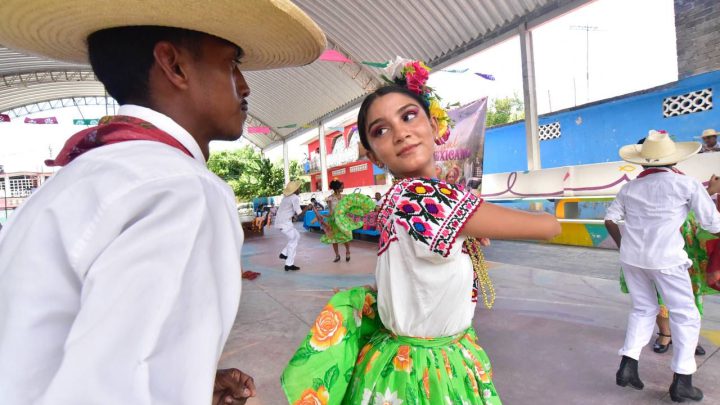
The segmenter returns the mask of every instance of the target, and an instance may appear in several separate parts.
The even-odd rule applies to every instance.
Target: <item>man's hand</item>
[[[708,183],[707,190],[708,194],[712,196],[713,195],[717,193],[720,193],[720,177],[713,174],[710,179]]]
[[[256,395],[256,389],[254,383],[253,378],[237,369],[225,369],[217,370],[213,396],[213,405],[242,405],[246,403],[247,399]]]

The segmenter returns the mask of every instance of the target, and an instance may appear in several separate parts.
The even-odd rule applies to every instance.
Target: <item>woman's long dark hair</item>
[[[368,141],[367,128],[367,114],[370,107],[377,98],[393,93],[397,93],[402,94],[416,101],[423,109],[427,117],[430,117],[429,107],[423,97],[411,91],[405,87],[397,85],[389,85],[387,86],[381,87],[366,97],[363,102],[358,113],[357,126],[361,142],[364,148],[369,151],[372,150]]]
[[[337,191],[343,188],[343,184],[341,181],[337,180],[332,180],[329,185],[330,189],[331,189],[336,192]]]

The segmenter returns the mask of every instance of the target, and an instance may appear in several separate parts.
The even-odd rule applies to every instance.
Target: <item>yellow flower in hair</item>
[[[446,115],[446,111],[445,110],[440,104],[437,98],[431,98],[430,101],[429,110],[432,118],[433,117],[434,117],[440,121],[442,117]]]
[[[445,142],[449,134],[449,129],[450,119],[447,113],[446,109],[441,106],[439,100],[434,97],[430,99],[430,104],[429,108],[431,117],[436,118],[438,123],[438,132],[436,135],[436,143],[441,144]]]
[[[448,124],[446,120],[441,120],[443,121],[438,121],[438,133],[437,137],[440,138],[444,137],[449,128],[448,129]]]

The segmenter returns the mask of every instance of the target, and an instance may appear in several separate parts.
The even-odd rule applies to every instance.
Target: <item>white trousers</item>
[[[638,360],[642,349],[649,341],[652,336],[657,315],[659,311],[659,305],[657,299],[658,291],[669,311],[670,324],[673,346],[672,370],[679,374],[692,374],[696,371],[695,352],[698,341],[701,323],[700,315],[695,303],[689,274],[686,265],[660,270],[643,269],[622,263],[623,271],[632,302],[632,310],[629,316],[625,343],[619,354]]]
[[[283,224],[278,226],[282,233],[288,238],[288,242],[281,252],[283,255],[287,256],[285,263],[285,265],[290,266],[294,265],[296,250],[299,240],[300,236],[299,232],[296,230],[292,224]]]

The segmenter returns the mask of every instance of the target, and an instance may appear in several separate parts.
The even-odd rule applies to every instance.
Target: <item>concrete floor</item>
[[[561,404],[646,404],[671,403],[667,391],[673,374],[669,368],[671,352],[661,355],[653,353],[650,346],[644,350],[639,369],[646,388],[642,391],[615,386],[614,377],[620,359],[616,354],[623,341],[630,298],[620,292],[617,279],[617,251],[566,247],[531,243],[495,241],[486,251],[497,294],[496,306],[490,311],[479,305],[474,322],[480,342],[491,358],[495,373],[494,380],[504,404]],[[243,267],[263,274],[254,281],[244,281],[240,309],[219,367],[237,367],[254,376],[259,394],[249,404],[277,405],[287,403],[279,384],[281,371],[307,333],[316,315],[332,294],[332,288],[372,284],[376,257],[376,245],[369,242],[353,241],[351,262],[332,263],[332,249],[320,243],[318,234],[304,231],[298,224],[301,236],[296,263],[302,270],[287,274],[277,256],[285,242],[283,235],[271,229],[261,237],[248,237],[243,248]],[[701,341],[708,352],[706,356],[697,358],[699,368],[693,382],[705,392],[704,404],[720,404],[720,305],[720,296],[707,299]]]

